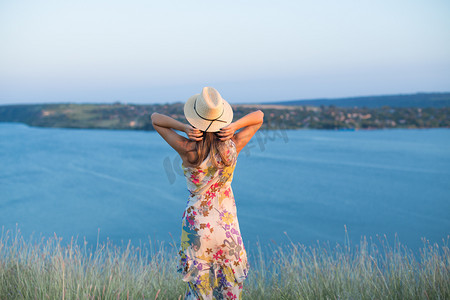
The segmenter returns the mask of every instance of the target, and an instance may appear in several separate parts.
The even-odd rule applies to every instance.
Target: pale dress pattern
[[[182,231],[179,255],[178,272],[183,273],[183,280],[189,283],[189,290],[185,299],[241,299],[243,281],[246,279],[249,267],[236,213],[236,205],[231,186],[232,180],[237,158],[236,146],[231,139],[225,142],[227,160],[231,161],[231,165],[227,166],[223,164],[219,153],[215,152],[213,156],[209,155],[198,168],[182,166],[187,182],[187,186],[190,193],[182,219]],[[213,166],[212,159],[216,159],[218,167]]]

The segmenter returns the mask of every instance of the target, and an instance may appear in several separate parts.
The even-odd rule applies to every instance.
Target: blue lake
[[[391,241],[396,233],[400,241],[416,251],[423,244],[421,238],[440,243],[450,234],[450,129],[405,130],[393,129],[368,131],[333,131],[313,130],[261,131],[239,155],[232,186],[236,200],[241,231],[246,244],[286,243],[290,240],[307,245],[329,241],[331,245],[344,242],[345,225],[352,243],[359,243],[361,236],[386,236]],[[80,242],[85,237],[89,244],[111,240],[115,243],[162,241],[178,243],[180,235],[180,221],[188,195],[177,154],[154,132],[32,128],[21,124],[0,123],[0,227],[14,231],[17,225],[25,239],[32,234],[36,237],[58,235],[67,243],[74,235]]]

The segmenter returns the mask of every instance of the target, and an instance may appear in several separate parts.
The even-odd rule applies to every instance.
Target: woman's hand
[[[200,130],[195,128],[188,124],[186,124],[185,127],[184,131],[187,135],[190,140],[196,141],[200,141],[202,140],[202,136],[203,134]]]
[[[220,140],[223,141],[225,141],[232,138],[233,137],[235,132],[237,129],[235,123],[230,123],[230,124],[222,128],[221,129],[217,134],[218,135]]]

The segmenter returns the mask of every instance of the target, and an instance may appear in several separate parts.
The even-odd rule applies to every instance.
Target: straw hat
[[[230,124],[233,118],[233,112],[229,103],[223,99],[217,90],[211,87],[203,87],[201,94],[197,94],[190,97],[185,104],[184,109],[184,113],[187,120],[192,126],[202,131],[211,132],[218,132],[221,128]]]

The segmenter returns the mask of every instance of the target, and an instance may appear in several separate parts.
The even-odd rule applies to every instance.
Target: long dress
[[[178,272],[182,273],[184,281],[189,283],[189,288],[185,299],[241,299],[243,282],[247,276],[249,267],[236,213],[236,206],[231,184],[237,158],[236,146],[230,138],[225,142],[227,160],[231,161],[231,165],[227,166],[223,164],[219,153],[215,152],[213,156],[209,155],[198,167],[187,167],[182,164],[182,168],[187,181],[187,187],[190,194],[182,218],[182,227],[181,242],[179,253]],[[215,159],[219,167],[214,167],[211,159]]]

